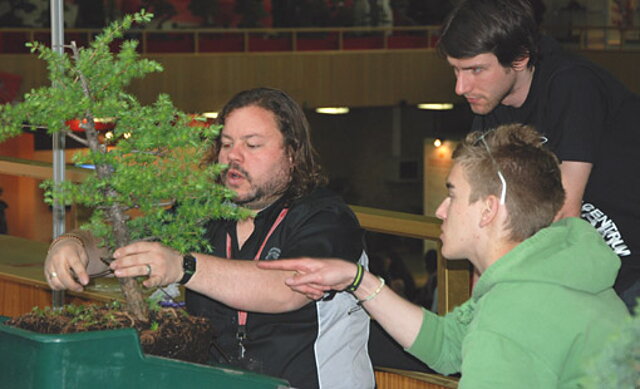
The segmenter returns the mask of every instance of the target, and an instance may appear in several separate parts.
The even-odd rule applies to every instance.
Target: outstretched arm
[[[410,347],[415,340],[422,324],[423,313],[421,308],[407,301],[393,292],[390,288],[383,286],[377,295],[376,294],[381,285],[380,279],[374,275],[365,271],[362,282],[353,294],[374,319],[378,321],[389,334],[405,348]],[[294,275],[286,279],[285,283],[292,289],[313,299],[320,299],[327,290],[343,290],[350,285],[356,274],[356,264],[338,259],[319,259],[303,258],[289,260],[267,261],[259,261],[258,266],[264,269],[287,271],[296,271]]]
[[[291,272],[281,271],[266,271],[257,267],[255,263],[263,261],[233,260],[197,253],[193,253],[197,260],[196,271],[193,276],[185,285],[189,289],[207,296],[236,309],[267,313],[280,313],[298,309],[311,302],[306,297],[294,292],[284,284],[284,280],[291,275]],[[113,253],[116,260],[109,265],[117,277],[125,277],[148,276],[143,283],[146,287],[163,286],[180,280],[184,273],[182,268],[183,256],[175,250],[156,242],[137,242],[118,249]]]

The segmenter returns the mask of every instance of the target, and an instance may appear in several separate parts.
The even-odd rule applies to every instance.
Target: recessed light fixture
[[[115,121],[114,118],[108,117],[104,118],[94,118],[94,123],[112,123]]]
[[[218,116],[218,112],[205,112],[201,115],[208,119],[216,119]]]
[[[431,110],[449,110],[453,109],[453,104],[451,103],[422,103],[417,105],[418,109]]]
[[[320,107],[315,109],[317,113],[326,114],[337,115],[341,114],[345,114],[349,113],[349,108],[347,107]]]

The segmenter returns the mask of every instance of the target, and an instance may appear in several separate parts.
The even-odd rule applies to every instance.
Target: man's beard
[[[272,182],[270,182],[265,185],[255,188],[254,193],[249,193],[243,198],[237,198],[233,200],[237,204],[253,210],[260,210],[265,208],[272,204],[279,197],[285,192],[285,188],[282,188]]]
[[[258,185],[253,185],[253,179],[247,171],[236,165],[232,165],[228,168],[236,170],[242,174],[244,178],[249,184],[252,190],[243,196],[234,198],[233,202],[237,204],[253,210],[260,210],[267,207],[277,200],[280,196],[286,192],[287,186],[291,179],[286,172],[280,168],[278,172],[265,183]]]
[[[483,104],[475,104],[480,109],[474,109],[474,106],[469,103],[470,107],[474,114],[481,115],[485,115],[490,114],[494,110],[500,105],[502,100],[507,96],[509,92],[507,92],[503,94],[502,93],[501,97],[490,100],[484,96],[479,96],[479,100]]]

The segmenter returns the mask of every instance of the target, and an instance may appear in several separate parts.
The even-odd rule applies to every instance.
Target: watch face
[[[196,266],[196,259],[194,256],[190,255],[185,255],[183,259],[183,270],[187,273],[193,274],[195,272]]]

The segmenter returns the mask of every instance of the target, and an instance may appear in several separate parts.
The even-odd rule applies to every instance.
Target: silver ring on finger
[[[150,264],[147,264],[145,265],[147,270],[146,276],[149,277],[151,276],[152,272],[152,268]]]
[[[48,272],[48,275],[50,279],[52,279],[58,277],[57,273],[54,271],[50,271],[52,272]]]

